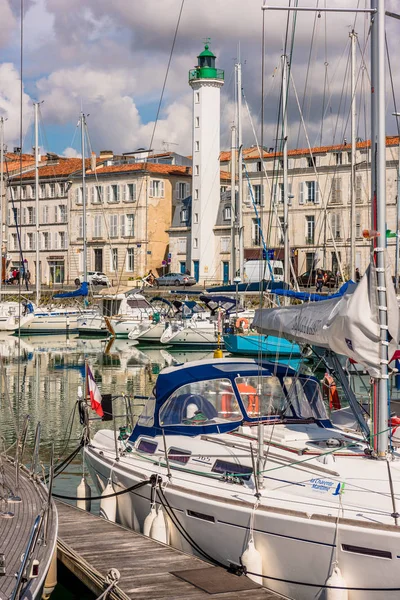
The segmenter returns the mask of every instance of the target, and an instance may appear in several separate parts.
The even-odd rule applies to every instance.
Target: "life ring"
[[[325,397],[329,403],[329,409],[339,410],[341,407],[341,405],[335,382],[333,378],[329,373],[325,373],[324,377],[322,381],[322,387],[323,393]]]
[[[244,317],[241,317],[236,320],[235,325],[236,329],[238,329],[242,328],[244,332],[245,331],[248,331],[249,327],[249,321],[248,319]]]

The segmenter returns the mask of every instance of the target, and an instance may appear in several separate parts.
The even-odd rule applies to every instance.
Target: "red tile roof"
[[[81,169],[82,165],[82,158],[65,158],[59,157],[58,162],[41,166],[39,166],[39,179],[48,178],[54,178],[65,177]],[[34,175],[33,168],[22,174],[22,179],[33,179]],[[85,160],[86,166],[89,167],[91,163],[91,159],[89,158]],[[21,177],[18,174],[13,177],[17,180]]]
[[[135,171],[142,171],[170,175],[176,175],[180,176],[185,175],[191,175],[191,167],[166,164],[150,163],[141,162],[143,163],[130,163],[119,165],[99,166],[95,172],[99,175],[105,173],[120,173]],[[93,174],[93,171],[89,170],[87,172],[88,175]]]

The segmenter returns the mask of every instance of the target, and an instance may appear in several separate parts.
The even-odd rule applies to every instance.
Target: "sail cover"
[[[352,287],[341,297],[315,303],[307,303],[301,305],[257,310],[253,323],[258,332],[269,335],[280,336],[303,343],[308,343],[324,348],[328,348],[335,352],[346,356],[363,365],[371,376],[379,378],[381,374],[380,363],[380,335],[378,295],[376,281],[376,268],[371,264],[353,293]],[[387,310],[388,321],[389,357],[390,359],[397,348],[399,339],[399,309],[390,271],[386,268]]]
[[[89,292],[88,288],[88,284],[87,282],[83,282],[79,288],[70,292],[65,292],[56,294],[52,297],[55,299],[72,298],[76,297],[87,296]]]

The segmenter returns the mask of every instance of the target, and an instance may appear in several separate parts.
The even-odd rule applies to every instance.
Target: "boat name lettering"
[[[318,332],[323,328],[324,322],[322,319],[317,320],[307,319],[302,312],[294,318],[292,329],[293,333],[301,333],[310,335],[314,335]]]
[[[211,464],[211,460],[210,457],[204,456],[199,456],[195,459],[192,460],[195,462],[200,462],[204,463]]]
[[[309,480],[312,485],[312,489],[321,492],[328,492],[332,490],[333,486],[336,484],[332,481],[316,478]]]

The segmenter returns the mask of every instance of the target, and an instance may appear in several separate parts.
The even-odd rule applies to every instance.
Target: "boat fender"
[[[149,537],[151,529],[153,522],[157,515],[154,505],[152,505],[149,513],[146,517],[144,521],[143,529],[143,533],[144,535]]]
[[[56,548],[53,554],[50,565],[45,581],[42,598],[44,600],[49,600],[49,599],[57,584],[57,550]]]
[[[85,476],[83,476],[80,483],[77,488],[77,508],[90,512],[91,506],[91,499],[90,501],[91,494],[91,490],[90,486],[87,482]]]
[[[244,317],[241,317],[236,320],[235,325],[236,329],[241,329],[244,331],[248,331],[249,329],[249,321],[248,319]]]
[[[245,550],[241,556],[241,563],[246,569],[252,573],[262,574],[263,570],[262,565],[262,557],[259,551],[255,547],[254,541],[251,537]],[[256,583],[262,585],[263,580],[261,576],[248,573],[247,577]]]
[[[107,485],[101,495],[102,497],[100,501],[100,516],[112,522],[116,521],[117,500],[115,496],[111,497],[104,497],[102,496],[108,496],[115,493],[111,481],[109,478]]]
[[[161,506],[160,506],[158,510],[157,515],[153,521],[150,533],[150,537],[155,540],[163,543],[168,545],[168,536],[167,525],[164,513]]]
[[[346,586],[346,582],[342,575],[339,566],[334,566],[331,576],[326,580],[326,586],[337,586],[344,587]],[[326,600],[348,600],[348,590],[344,589],[338,589],[326,588]]]

